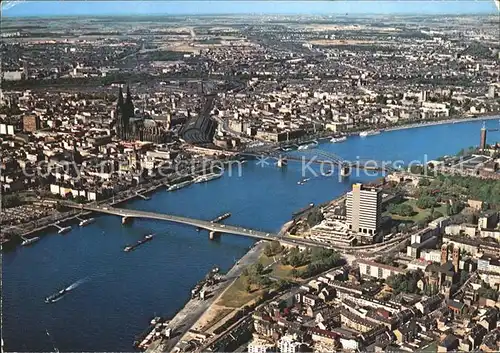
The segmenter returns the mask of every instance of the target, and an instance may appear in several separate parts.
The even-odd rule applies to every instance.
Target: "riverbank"
[[[266,244],[267,243],[262,241],[253,246],[240,260],[235,263],[225,276],[225,280],[221,283],[210,293],[210,297],[203,301],[196,299],[189,300],[186,304],[174,317],[170,322],[168,327],[172,328],[172,338],[167,341],[155,342],[148,348],[147,352],[151,353],[168,352],[174,349],[179,341],[185,341],[192,327],[194,327],[201,318],[235,281],[241,274],[246,267],[256,262],[262,254]]]
[[[159,189],[182,182],[188,178],[192,178],[208,170],[199,169],[190,174],[170,176],[131,188],[120,192],[108,198],[98,201],[98,204],[106,204],[113,206],[121,204],[140,198],[144,198],[144,194],[150,194],[155,193]],[[20,239],[36,235],[46,231],[56,223],[68,224],[75,221],[76,217],[80,215],[87,216],[93,212],[84,212],[73,209],[66,212],[62,212],[56,216],[51,216],[27,223],[13,227],[6,227],[11,237],[1,244],[7,246],[20,244],[12,240],[15,235]],[[56,202],[65,200],[53,199]],[[1,233],[6,233],[3,229]]]
[[[391,127],[384,129],[385,132],[391,131],[395,131],[409,129],[424,127],[439,125],[451,124],[455,124],[469,122],[473,121],[490,120],[500,119],[500,115],[485,115],[487,116],[482,116],[463,118],[458,118],[442,120],[425,122],[399,126]]]

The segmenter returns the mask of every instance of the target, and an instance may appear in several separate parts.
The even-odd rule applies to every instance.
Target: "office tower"
[[[358,183],[353,185],[352,191],[347,194],[347,200],[346,204],[347,212],[347,221],[349,228],[355,232],[375,236],[379,230],[381,215],[381,194],[380,190],[373,187],[368,187]]]
[[[487,132],[486,128],[484,123],[483,122],[483,127],[481,128],[480,137],[480,150],[484,150],[486,148]]]

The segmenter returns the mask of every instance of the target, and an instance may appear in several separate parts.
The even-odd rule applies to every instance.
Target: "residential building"
[[[396,274],[404,274],[406,271],[402,269],[368,260],[360,259],[362,260],[358,260],[358,264],[360,269],[361,276],[367,276],[376,278],[381,279],[386,279],[390,276]]]

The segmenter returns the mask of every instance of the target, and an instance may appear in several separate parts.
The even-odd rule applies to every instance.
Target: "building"
[[[352,186],[352,191],[347,194],[346,208],[347,210],[347,224],[352,231],[357,232],[363,236],[367,236],[372,240],[379,230],[381,217],[381,213],[382,195],[380,190],[357,183]]]
[[[272,352],[276,350],[276,345],[273,343],[269,341],[254,335],[254,336],[253,340],[249,343],[248,348],[248,352],[251,353],[261,353]]]
[[[36,131],[40,129],[40,119],[38,116],[34,115],[28,115],[23,117],[23,131],[26,132],[32,132]]]
[[[483,126],[480,131],[480,150],[484,150],[486,147],[487,135],[487,131],[484,123],[483,122]]]
[[[416,338],[418,331],[419,326],[418,326],[414,320],[410,320],[402,325],[394,331],[394,335],[395,335],[398,342],[401,343],[407,342],[411,342]]]
[[[307,345],[306,345],[302,342],[299,341],[296,335],[284,335],[279,341],[279,349],[281,353],[291,353],[302,352],[306,351]]]
[[[121,86],[119,90],[118,99],[115,115],[116,119],[115,130],[117,137],[122,140],[126,140],[129,136],[130,123],[130,119],[134,117],[134,107],[131,96],[129,87],[127,85],[127,96],[125,101],[123,95]]]
[[[397,274],[404,274],[405,270],[395,267],[379,263],[372,261],[360,259],[358,263],[360,270],[360,276],[367,276],[376,278],[381,279],[387,279],[389,276]]]
[[[492,99],[495,98],[495,85],[490,85],[488,89],[488,95],[487,93],[488,98]]]
[[[437,350],[438,353],[454,351],[458,348],[459,344],[459,341],[457,337],[452,334],[448,334],[439,344]]]
[[[480,230],[483,229],[494,229],[498,222],[498,213],[496,212],[492,212],[490,213],[484,214],[478,218],[478,227]]]

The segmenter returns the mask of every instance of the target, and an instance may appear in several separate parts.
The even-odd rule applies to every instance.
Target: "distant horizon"
[[[388,0],[376,1],[371,0],[367,1],[350,0],[336,1],[277,1],[273,0],[253,1],[212,1],[208,0],[188,1],[156,1],[151,1],[15,1],[2,3],[2,17],[6,19],[82,17],[122,17],[135,16],[139,17],[160,16],[232,16],[239,15],[264,16],[268,15],[283,16],[310,16],[369,15],[406,16],[431,15],[452,15],[456,16],[465,15],[494,15],[499,13],[493,0],[472,1],[466,0],[442,1],[419,1],[415,0],[399,1]]]

